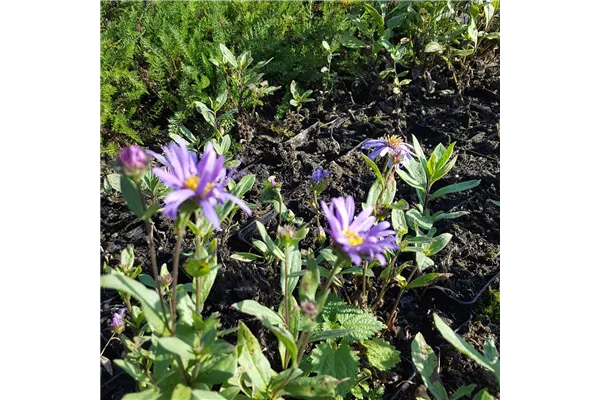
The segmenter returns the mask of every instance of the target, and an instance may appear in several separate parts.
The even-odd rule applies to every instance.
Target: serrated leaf
[[[440,380],[436,370],[437,370],[437,358],[429,345],[425,341],[421,333],[418,332],[411,344],[412,359],[415,366],[422,378],[427,389],[439,400],[448,400],[448,395]]]
[[[253,300],[245,300],[232,305],[233,307],[242,312],[246,314],[252,315],[260,320],[264,320],[275,326],[284,326],[284,322],[280,316],[274,311],[269,308],[264,306],[257,302]]]
[[[367,340],[379,331],[385,328],[385,324],[381,322],[371,313],[363,310],[356,306],[345,303],[345,301],[330,295],[328,300],[321,313],[323,320],[327,321],[329,325],[334,324],[339,329],[346,329],[350,330],[346,337],[349,342]]]
[[[329,343],[318,343],[311,353],[310,360],[313,367],[313,371],[323,375],[328,375],[338,379],[350,378],[350,379],[336,386],[335,391],[338,396],[345,396],[356,381],[359,372],[358,365],[359,358],[356,352],[351,349],[347,343],[343,342],[338,348]]]
[[[437,190],[430,196],[430,200],[432,200],[443,196],[447,194],[459,192],[471,189],[479,185],[481,181],[479,180],[471,180],[453,184],[449,185],[441,188]]]
[[[495,374],[499,383],[500,377],[499,359],[496,363],[492,363],[486,359],[483,355],[461,337],[454,332],[438,315],[434,313],[434,322],[437,328],[444,338],[458,350],[458,351],[467,356],[477,363]]]
[[[424,254],[429,257],[436,254],[443,249],[444,249],[451,239],[452,235],[448,233],[444,233],[432,239],[428,247],[423,250]]]
[[[312,332],[310,337],[309,342],[319,342],[325,340],[344,337],[352,333],[352,329],[330,329],[322,331]]]
[[[389,370],[395,367],[400,361],[400,353],[394,346],[380,338],[362,342],[361,343],[366,349],[366,356],[371,365],[382,371]]]

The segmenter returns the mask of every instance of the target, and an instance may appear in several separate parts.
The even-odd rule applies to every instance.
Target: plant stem
[[[177,295],[176,290],[178,281],[179,263],[179,258],[181,247],[181,243],[183,234],[183,230],[179,229],[177,233],[176,243],[173,258],[173,270],[171,296],[171,309],[172,331],[175,332],[176,315],[176,311]]]
[[[428,184],[423,207],[423,211],[422,215],[425,216],[430,195],[431,185],[432,184]]]
[[[117,332],[113,332],[113,333],[107,342],[100,354],[100,356],[102,356],[107,347],[109,343],[113,340],[116,333]]]
[[[167,314],[165,305],[163,299],[163,295],[161,285],[159,278],[156,256],[156,251],[154,246],[153,237],[153,226],[150,220],[150,216],[147,217],[149,218],[144,220],[146,229],[146,236],[148,241],[150,253],[151,263],[152,272],[156,287],[157,293],[158,291],[162,311],[164,319],[165,325],[170,332],[173,333],[169,327]],[[145,200],[138,183],[136,186],[138,190],[138,194],[140,198],[145,213],[147,209]]]
[[[201,293],[201,288],[203,281],[203,277],[197,277],[199,278],[195,278],[196,290],[196,303],[195,305],[196,311],[199,315],[201,312],[201,307],[202,305],[200,301]]]
[[[404,288],[401,288],[399,293],[397,297],[391,314],[386,323],[388,329],[391,329],[391,325],[392,325],[395,319],[396,313],[397,308],[398,308],[401,297],[406,287],[402,287]],[[407,280],[407,285],[411,280],[414,275],[418,269],[419,268],[415,266],[412,271]]]
[[[382,188],[375,204],[375,209],[379,205],[380,201],[385,190],[385,186],[386,186],[389,179],[390,175],[394,168],[393,166],[389,168],[388,168],[385,174],[384,182],[382,184]]]
[[[365,261],[363,264],[362,286],[362,296],[363,308],[366,309],[367,307],[367,300],[366,279],[367,271],[368,267],[368,263]]]
[[[284,291],[284,306],[285,320],[286,328],[289,329],[289,272],[289,268],[290,250],[291,246],[286,243],[285,253],[284,272],[284,286],[285,284]]]
[[[332,269],[326,282],[320,298],[319,299],[319,309],[321,309],[324,305],[328,295],[330,287],[334,277],[339,271],[340,270],[341,272],[341,265],[340,267],[341,262],[338,261]]]
[[[283,202],[281,193],[279,189],[276,189],[277,195],[278,193],[279,205],[278,227],[281,227],[282,225],[282,218],[283,206]]]
[[[374,301],[371,306],[373,311],[377,310],[379,307],[378,303],[383,297],[387,289],[387,287],[389,283],[392,276],[394,276],[396,266],[395,264],[399,253],[397,252],[394,256],[391,262],[392,268],[378,295]]]

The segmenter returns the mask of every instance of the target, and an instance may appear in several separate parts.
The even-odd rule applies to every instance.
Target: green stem
[[[425,216],[430,195],[431,185],[432,184],[428,184],[423,207],[423,211],[422,215]]]
[[[278,188],[276,191],[278,195],[279,203],[279,210],[278,227],[281,227],[282,225],[282,218],[283,206],[283,202],[280,190]]]
[[[323,290],[321,295],[319,299],[319,309],[322,309],[326,301],[327,297],[329,293],[329,289],[333,280],[334,276],[341,271],[342,267],[341,266],[342,262],[338,261],[332,269],[326,282]]]
[[[367,294],[366,275],[367,275],[368,263],[365,261],[363,264],[362,286],[362,296],[363,308],[366,309],[367,307]]]
[[[199,278],[195,278],[196,290],[196,303],[195,305],[196,311],[199,315],[201,312],[201,307],[202,305],[200,301],[201,293],[201,288],[203,281],[203,277],[197,277]]]
[[[382,188],[375,204],[375,209],[379,205],[380,201],[385,190],[385,186],[386,186],[389,179],[390,175],[394,168],[393,166],[389,168],[388,168],[385,174],[384,182],[382,184]]]
[[[178,281],[179,263],[179,259],[181,247],[181,244],[183,233],[181,229],[179,229],[177,235],[176,243],[173,257],[173,267],[171,295],[171,308],[172,332],[175,332],[176,316],[176,311],[177,295],[176,290]]]
[[[404,288],[401,288],[399,293],[397,297],[392,311],[386,323],[388,329],[391,329],[391,325],[392,325],[395,319],[395,318],[401,297],[406,287],[402,287]],[[415,266],[412,271],[407,280],[407,285],[411,280],[414,275],[418,269],[419,268]]]
[[[372,304],[371,307],[373,311],[377,310],[379,308],[379,304],[378,304],[383,297],[386,291],[392,276],[394,276],[396,266],[395,265],[399,252],[397,252],[394,256],[391,262],[392,268],[377,297]]]
[[[284,306],[285,320],[286,328],[289,329],[289,303],[290,305],[289,298],[289,268],[290,250],[291,246],[286,243],[285,252],[284,275],[284,285],[285,283],[284,292]]]
[[[148,241],[150,253],[151,264],[152,272],[156,287],[157,293],[158,291],[163,316],[165,324],[170,333],[173,333],[169,327],[167,314],[165,305],[163,299],[163,295],[161,285],[159,278],[156,256],[156,251],[154,246],[153,237],[153,227],[149,216],[148,219],[144,220],[146,229],[146,236]],[[138,192],[143,208],[145,214],[147,208],[142,192],[137,184]]]

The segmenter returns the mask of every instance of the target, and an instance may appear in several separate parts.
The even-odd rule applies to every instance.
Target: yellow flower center
[[[363,243],[363,240],[358,234],[347,229],[344,229],[343,232],[346,236],[349,242],[352,246],[358,245]]]
[[[389,147],[396,148],[397,148],[403,143],[403,139],[400,137],[396,135],[386,135],[382,138],[385,140]]]
[[[215,185],[215,183],[211,182],[209,182],[206,186],[201,196],[202,197],[206,196]]]
[[[184,187],[190,189],[194,191],[196,191],[197,187],[199,183],[200,179],[199,177],[195,175],[191,175],[186,179],[184,183]]]

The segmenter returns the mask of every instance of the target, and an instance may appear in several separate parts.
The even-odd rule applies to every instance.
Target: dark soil
[[[434,328],[432,315],[435,311],[472,344],[481,349],[487,336],[493,335],[500,350],[499,323],[478,312],[480,303],[490,300],[486,292],[472,304],[459,304],[472,299],[500,269],[500,210],[488,200],[500,200],[499,71],[496,67],[470,82],[471,86],[463,95],[463,102],[442,83],[431,93],[426,93],[424,81],[418,79],[405,88],[400,97],[391,94],[391,89],[383,85],[346,82],[350,90],[340,90],[335,101],[318,100],[305,116],[292,115],[281,121],[247,114],[239,130],[243,151],[235,156],[243,161],[241,173],[256,174],[256,185],[245,197],[246,202],[259,204],[258,196],[263,182],[272,174],[281,183],[284,197],[295,214],[309,221],[316,215],[308,205],[310,175],[319,164],[334,171],[334,177],[321,199],[351,194],[359,201],[364,201],[374,176],[360,155],[359,146],[364,139],[402,133],[410,141],[411,134],[416,136],[428,155],[439,142],[445,145],[456,141],[455,154],[459,155],[456,165],[449,175],[436,185],[443,186],[464,180],[481,179],[481,184],[474,189],[432,201],[429,209],[446,211],[467,210],[471,214],[452,220],[444,220],[437,224],[438,233],[449,232],[454,236],[449,245],[435,257],[437,271],[453,274],[451,278],[438,284],[447,290],[431,288],[408,291],[403,295],[394,330],[383,335],[401,351],[404,360],[393,371],[377,375],[377,384],[385,385],[385,399],[412,399],[416,389],[422,382],[411,363],[410,344],[416,333],[421,332],[441,360],[440,376],[450,394],[463,384],[477,383],[478,389],[486,387],[499,398],[499,388],[493,376],[446,343]],[[268,349],[268,357],[276,360],[276,340],[256,322],[232,309],[230,304],[251,298],[273,308],[280,303],[278,267],[261,263],[242,263],[229,258],[233,251],[250,251],[249,243],[256,232],[249,228],[250,219],[238,212],[236,226],[220,234],[220,260],[222,268],[206,304],[204,313],[220,312],[224,328],[235,326],[242,318]],[[133,217],[121,200],[103,196],[101,202],[101,261],[113,266],[118,265],[121,250],[130,244],[135,247],[136,265],[141,264],[145,273],[150,273],[150,263],[142,224]],[[102,399],[120,399],[125,393],[135,390],[135,383],[116,366],[113,377],[102,369]],[[155,216],[158,262],[170,265],[174,241],[169,221],[160,216]],[[102,348],[110,336],[108,325],[112,312],[124,305],[114,291],[101,291],[101,323]],[[377,314],[385,321],[393,305],[398,288],[391,288]],[[414,189],[399,181],[396,199],[403,198],[414,204],[417,200]],[[120,343],[112,341],[104,355],[110,359],[120,358],[122,349]],[[308,127],[306,137],[294,136],[290,138],[275,132],[289,131],[295,135]],[[315,244],[314,231],[300,246],[305,249]],[[256,211],[252,218],[260,217],[269,226],[265,208]],[[183,249],[193,247],[190,235],[183,243]],[[499,277],[492,282],[490,288],[499,290]],[[433,75],[434,80],[445,82],[448,78]],[[347,281],[345,287],[352,290],[353,282]],[[267,115],[274,113],[272,109],[260,113]]]

